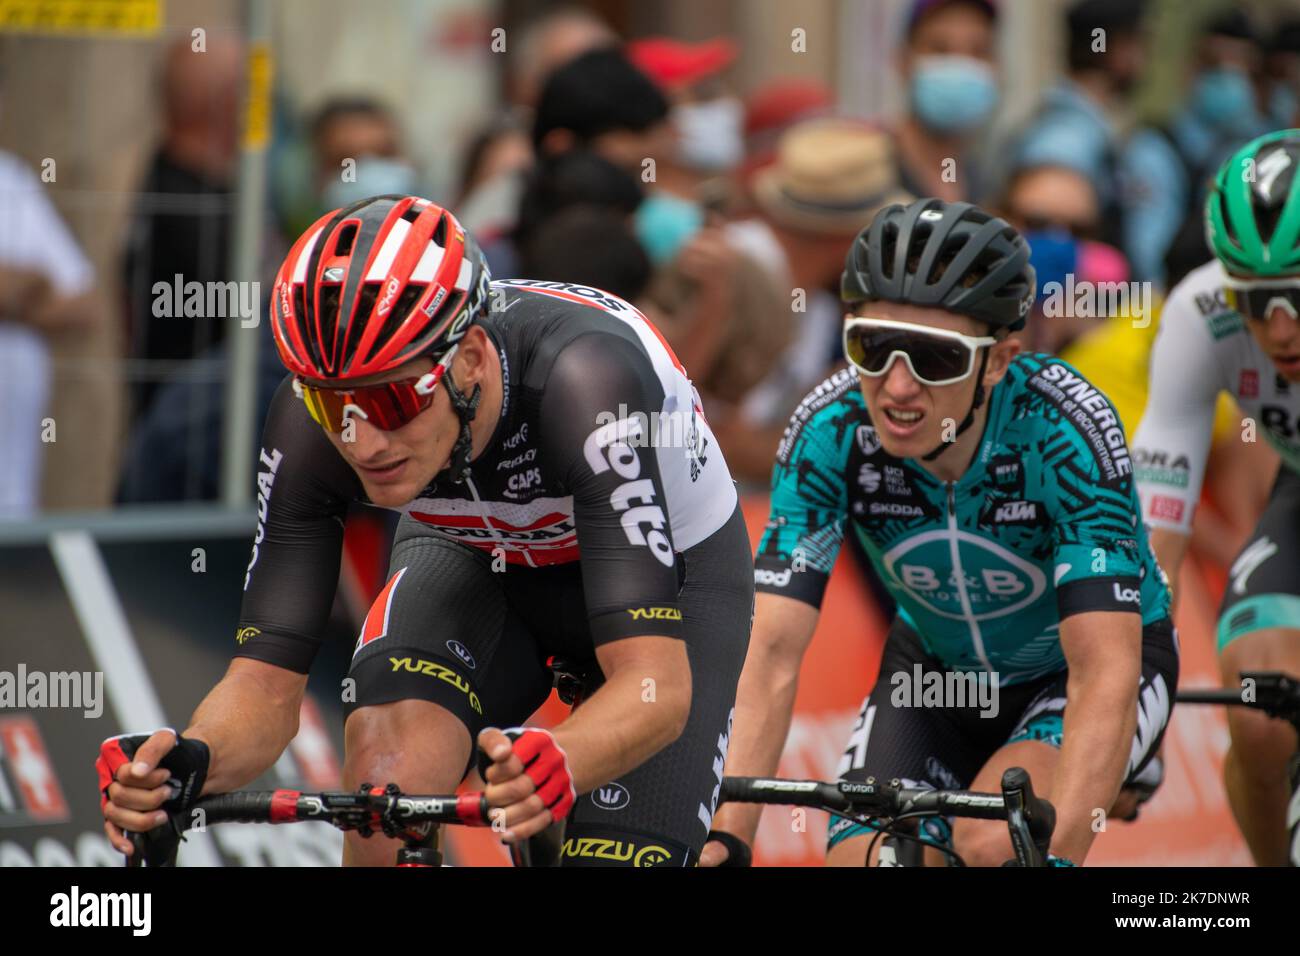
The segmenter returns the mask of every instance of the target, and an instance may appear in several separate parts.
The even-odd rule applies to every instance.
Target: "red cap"
[[[797,121],[829,110],[834,106],[835,98],[833,91],[823,83],[809,79],[785,78],[772,81],[752,93],[747,99],[745,106],[745,133],[749,136],[773,130],[780,130]]]
[[[736,59],[737,51],[735,42],[725,37],[699,43],[690,43],[667,37],[659,36],[630,41],[626,47],[627,56],[643,72],[663,88],[670,89],[689,85],[722,72]]]

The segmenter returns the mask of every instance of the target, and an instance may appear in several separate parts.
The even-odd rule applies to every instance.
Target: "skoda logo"
[[[456,640],[448,640],[445,645],[472,670],[476,666],[474,657],[462,643]]]
[[[607,810],[621,810],[630,803],[630,795],[626,788],[616,782],[611,782],[595,789],[591,795],[592,802],[599,808]]]

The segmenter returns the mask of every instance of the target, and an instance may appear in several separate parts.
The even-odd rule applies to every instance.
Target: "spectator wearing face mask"
[[[1044,310],[1044,302],[1053,294],[1060,296],[1072,276],[1074,283],[1127,282],[1129,277],[1128,263],[1117,248],[1097,241],[1100,228],[1100,204],[1094,185],[1083,170],[1056,164],[1025,165],[1015,170],[1000,205],[1004,216],[1029,242],[1038,288],[1034,317],[1020,334],[1028,350],[1057,354],[1077,337],[1106,320],[1107,316],[1078,316],[1071,308],[1066,315],[1058,308]]]
[[[979,169],[971,154],[974,140],[995,112],[999,98],[995,53],[996,7],[988,0],[914,0],[909,16],[898,65],[907,90],[908,106],[895,132],[900,185],[912,194],[936,196],[950,202],[980,197],[982,186]],[[944,174],[950,159],[958,160],[953,175]]]
[[[1096,191],[1101,209],[1100,223],[1103,239],[1114,245],[1124,247],[1124,209],[1120,175],[1121,136],[1119,118],[1140,75],[1146,42],[1144,31],[1145,0],[1079,0],[1066,12],[1067,72],[1045,94],[1030,119],[1002,152],[1012,157],[1016,166],[1063,165],[1086,173]]]
[[[1269,129],[1262,47],[1245,14],[1234,10],[1211,22],[1200,39],[1184,103],[1167,124],[1140,128],[1133,133],[1123,157],[1122,174],[1126,189],[1125,245],[1138,280],[1150,280],[1168,289],[1206,259],[1202,208],[1209,180],[1235,148]]]
[[[756,216],[728,223],[721,229],[726,249],[756,265],[769,305],[760,311],[733,309],[733,320],[716,330],[720,356],[763,353],[765,360],[762,374],[735,404],[715,403],[709,418],[734,474],[763,480],[770,475],[772,457],[791,410],[839,359],[839,331],[843,315],[838,296],[838,285],[848,244],[882,206],[911,199],[898,185],[891,139],[885,132],[854,120],[823,118],[795,124],[780,137],[774,162],[755,173],[751,185]],[[775,326],[763,332],[762,348],[750,342],[751,328],[759,314]],[[786,335],[787,346],[773,348],[771,336]]]
[[[1035,312],[1022,336],[1029,350],[1060,355],[1109,398],[1129,435],[1135,431],[1147,402],[1150,356],[1159,325],[1161,301],[1155,296],[1109,313],[1094,314],[1063,306],[1067,289],[1101,289],[1130,280],[1127,260],[1116,248],[1096,241],[1100,206],[1089,178],[1077,169],[1056,165],[1018,167],[1000,204],[1005,217],[1028,240],[1039,286]],[[1218,401],[1207,484],[1218,501],[1217,509],[1198,511],[1195,545],[1201,553],[1228,564],[1258,513],[1249,504],[1267,496],[1268,486],[1260,487],[1260,474],[1267,480],[1271,473],[1250,444],[1239,441],[1240,415],[1226,392]],[[1058,297],[1054,308],[1044,308],[1050,296]],[[1107,300],[1099,295],[1093,301],[1100,306]]]
[[[330,99],[317,109],[310,127],[318,215],[370,196],[388,194],[417,195],[421,190],[417,171],[403,151],[399,126],[393,114],[379,102],[366,96],[344,96]]]
[[[647,185],[647,198],[638,210],[636,220],[637,236],[655,264],[660,267],[673,259],[677,252],[706,222],[706,206],[729,206],[729,174],[738,167],[744,156],[743,126],[744,106],[730,91],[723,78],[736,56],[735,43],[725,38],[694,44],[665,37],[650,37],[627,44],[628,59],[658,85],[670,103],[669,120],[675,136],[675,147],[656,157],[655,179]]]

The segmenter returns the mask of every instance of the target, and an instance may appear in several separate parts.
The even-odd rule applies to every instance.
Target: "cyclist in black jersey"
[[[514,844],[567,817],[564,865],[693,865],[710,829],[753,608],[752,564],[736,490],[686,373],[652,325],[631,305],[598,289],[540,281],[492,282],[478,247],[448,212],[422,198],[390,196],[367,200],[323,216],[295,243],[277,277],[271,309],[277,348],[289,372],[267,416],[258,477],[258,523],[231,667],[179,737],[171,730],[106,740],[99,763],[108,837],[127,853],[122,829],[148,830],[158,811],[245,785],[272,765],[296,732],[298,710],[337,584],[345,508],[357,501],[402,511],[389,574],[357,638],[346,696],[344,786],[394,781],[406,792],[449,792],[483,751],[489,804],[504,809],[505,842]],[[581,681],[585,700],[554,732],[521,726],[550,693],[556,658]],[[390,840],[349,835],[343,855],[348,864],[386,863],[394,857]],[[182,793],[165,804],[167,776],[182,780]]]

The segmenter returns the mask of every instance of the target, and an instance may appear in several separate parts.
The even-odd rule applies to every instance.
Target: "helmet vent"
[[[379,351],[389,344],[427,287],[425,284],[408,283],[387,317],[364,361],[368,363],[374,360]],[[367,284],[367,288],[373,288],[376,292],[371,294],[371,303],[379,288],[379,284]],[[358,314],[369,315],[369,308],[364,312]]]
[[[444,214],[440,218],[431,238],[431,241],[440,247],[445,248],[447,244],[447,227],[448,217]]]
[[[341,256],[345,256],[351,253],[356,237],[358,229],[356,223],[349,221],[339,232],[335,248],[335,255]]]

